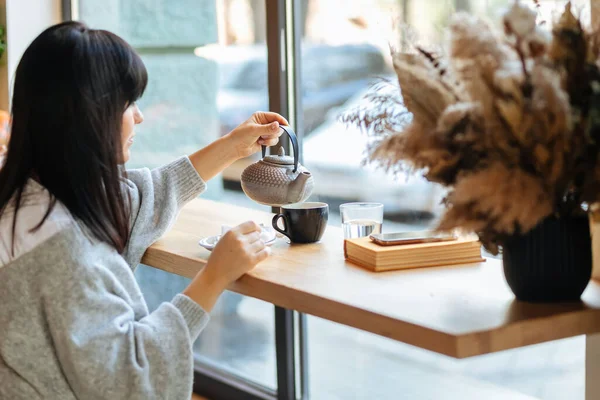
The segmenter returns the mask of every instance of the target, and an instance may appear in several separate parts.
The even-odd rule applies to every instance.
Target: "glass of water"
[[[379,203],[363,202],[357,202],[353,203],[345,203],[340,206],[340,212],[345,239],[368,236],[373,233],[381,233],[383,220],[383,204]]]

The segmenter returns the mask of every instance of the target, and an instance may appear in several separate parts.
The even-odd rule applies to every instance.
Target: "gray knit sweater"
[[[208,321],[208,316],[200,306],[184,295],[179,295],[150,313],[132,273],[146,249],[170,227],[181,207],[204,190],[205,185],[186,156],[153,172],[147,169],[129,171],[125,184],[132,200],[131,238],[124,254],[120,254],[112,247],[91,239],[62,205],[58,204],[41,229],[33,233],[29,230],[38,224],[46,209],[49,193],[32,180],[27,184],[24,207],[19,211],[15,239],[15,251],[11,252],[12,209],[0,216],[0,399],[12,400],[21,399],[112,399],[190,399],[193,376],[193,359],[192,344]]]

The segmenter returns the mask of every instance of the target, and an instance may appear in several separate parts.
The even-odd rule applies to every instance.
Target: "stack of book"
[[[455,240],[427,243],[394,245],[390,246],[380,246],[367,237],[355,239],[346,239],[344,243],[344,253],[347,260],[360,266],[377,272],[404,269],[474,263],[484,261],[481,255],[481,245],[477,238],[472,237],[460,238]]]

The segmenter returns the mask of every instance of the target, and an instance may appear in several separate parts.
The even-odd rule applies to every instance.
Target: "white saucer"
[[[210,251],[212,251],[220,239],[222,235],[217,235],[204,238],[199,241],[199,245]],[[269,246],[273,244],[277,240],[277,236],[272,228],[266,228],[260,224],[263,228],[263,232],[273,233],[272,238],[265,242],[265,245]]]

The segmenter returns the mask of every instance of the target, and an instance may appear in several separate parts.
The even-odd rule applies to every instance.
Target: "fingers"
[[[248,250],[250,254],[253,254],[258,253],[264,249],[266,247],[263,241],[262,240],[258,240],[248,246]]]
[[[279,137],[283,134],[283,130],[280,129],[280,125],[277,121],[266,125],[262,125],[258,127],[260,136],[258,143],[265,146],[274,146],[279,142]]]
[[[258,128],[255,134],[260,136],[261,139],[277,138],[283,133],[278,122],[272,122],[272,123],[260,125],[261,124],[255,125]]]
[[[270,147],[278,144],[278,138],[284,133],[280,127],[282,125],[289,125],[288,121],[281,115],[273,112],[264,112],[260,111],[255,113],[243,124],[246,128],[250,128],[246,134],[256,140],[253,144],[248,143],[249,149],[252,153],[261,149],[257,146],[266,146]]]
[[[284,117],[277,113],[271,112],[258,111],[253,114],[251,118],[254,122],[263,125],[269,124],[273,122],[277,122],[282,125],[289,125],[288,121]]]
[[[246,234],[246,239],[249,244],[252,244],[259,241],[261,238],[261,234],[258,232],[254,231],[247,235]]]
[[[232,230],[244,236],[237,239],[246,242],[244,246],[245,250],[251,257],[252,263],[257,264],[266,259],[271,253],[271,249],[265,245],[264,241],[261,238],[261,228],[255,221],[247,221],[232,229]]]
[[[281,136],[282,132],[281,130],[277,135],[273,136],[266,136],[268,137],[263,136],[258,140],[258,144],[271,147],[277,145],[279,141],[279,136]]]
[[[245,235],[255,231],[260,233],[261,232],[261,228],[256,222],[252,221],[248,221],[239,225],[235,228],[234,228],[238,233],[243,234]]]
[[[257,264],[265,260],[270,256],[271,252],[271,248],[269,247],[263,247],[265,248],[255,254],[254,259],[255,263],[257,263]]]

